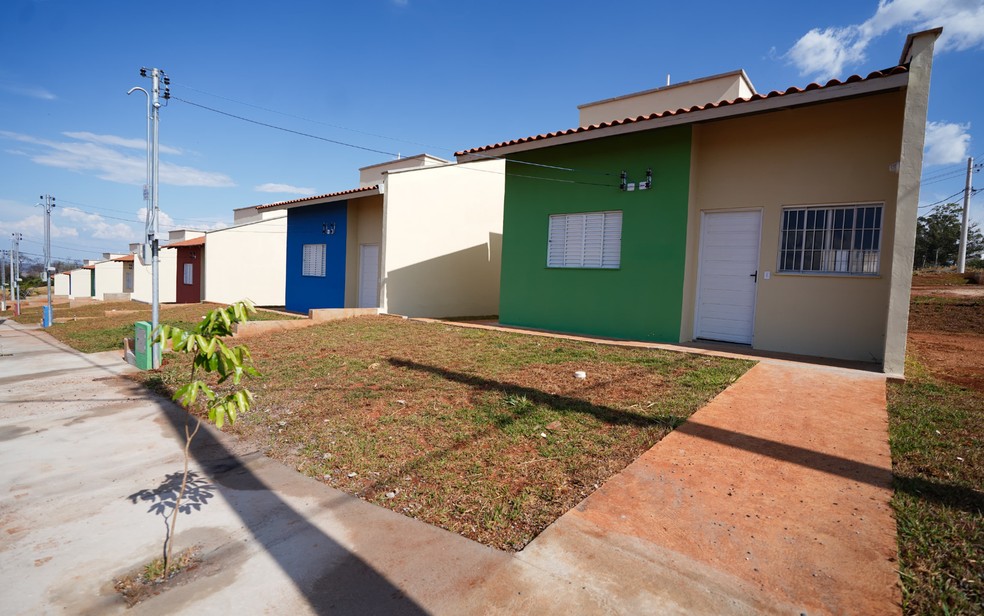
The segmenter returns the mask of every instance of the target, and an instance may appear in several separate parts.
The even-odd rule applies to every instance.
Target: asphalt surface
[[[38,329],[6,321],[0,329],[0,614],[212,613],[465,614],[701,614],[900,613],[894,558],[895,527],[889,508],[891,469],[887,446],[884,377],[858,371],[766,360],[516,554],[501,552],[344,494],[253,452],[219,431],[207,427],[194,438],[190,510],[178,518],[176,549],[199,544],[205,560],[188,581],[128,610],[113,588],[113,580],[160,554],[175,474],[182,470],[183,411],[122,376],[132,370],[117,352],[85,355],[71,350]]]

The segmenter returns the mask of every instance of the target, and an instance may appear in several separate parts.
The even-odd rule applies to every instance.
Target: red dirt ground
[[[909,333],[908,340],[910,352],[935,375],[945,380],[970,389],[984,392],[984,365],[966,360],[984,354],[984,287],[975,285],[960,286],[930,286],[913,288],[913,302],[910,309]]]

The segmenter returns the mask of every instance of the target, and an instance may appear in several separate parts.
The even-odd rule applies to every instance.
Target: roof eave
[[[465,162],[509,155],[521,152],[572,143],[684,124],[691,124],[809,105],[841,99],[845,99],[901,89],[907,85],[909,75],[907,71],[879,78],[839,84],[835,87],[824,87],[792,93],[680,113],[665,113],[655,118],[616,123],[606,127],[576,129],[571,133],[472,151],[466,151],[455,154],[459,162]]]
[[[272,211],[327,203],[382,194],[379,184],[369,187],[344,191],[327,195],[321,195],[284,202],[256,206],[256,210]]]

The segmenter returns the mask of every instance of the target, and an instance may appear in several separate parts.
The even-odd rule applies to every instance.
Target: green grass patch
[[[134,336],[134,324],[139,321],[151,321],[152,312],[151,305],[130,301],[126,302],[104,302],[81,305],[73,308],[66,304],[52,306],[55,322],[45,331],[62,342],[84,353],[90,353],[121,349],[123,338]],[[209,311],[219,305],[202,303],[198,304],[167,304],[160,307],[160,322],[187,329],[192,327]],[[21,315],[13,320],[23,324],[34,324],[42,321],[42,310],[40,306],[23,310]],[[296,318],[258,309],[250,320],[275,320]]]
[[[902,384],[889,384],[890,441],[895,477],[895,493],[892,504],[897,518],[903,605],[906,614],[980,614],[984,609],[984,433],[984,394],[937,380],[922,366],[911,359],[907,368],[908,380]]]

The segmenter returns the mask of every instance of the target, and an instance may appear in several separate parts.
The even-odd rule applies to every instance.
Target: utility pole
[[[144,191],[145,197],[150,196],[150,203],[147,212],[143,257],[145,260],[149,249],[152,265],[152,332],[156,333],[159,323],[159,214],[158,191],[159,165],[159,114],[161,94],[161,80],[165,86],[163,96],[165,100],[170,98],[169,88],[170,80],[163,70],[155,68],[148,69],[143,66],[140,70],[141,77],[151,77],[151,93],[140,87],[131,88],[128,92],[141,91],[147,96],[147,185]],[[152,364],[155,369],[161,365],[161,348],[159,343],[153,343]]]
[[[969,201],[972,189],[973,158],[969,157],[967,163],[966,181],[964,195],[962,222],[958,261],[958,273],[965,274],[966,256],[968,233]]]
[[[20,269],[19,242],[23,237],[21,233],[12,233],[11,263],[11,279],[10,283],[15,309],[15,316],[20,316],[21,313],[19,285],[20,275]]]
[[[6,269],[5,258],[7,250],[0,250],[0,311],[6,311]]]
[[[55,198],[46,194],[39,197],[45,201],[41,205],[45,206],[45,235],[43,280],[47,282],[47,313],[43,319],[43,327],[49,327],[53,322],[51,276],[53,269],[51,266],[50,230],[51,212],[55,205]]]

